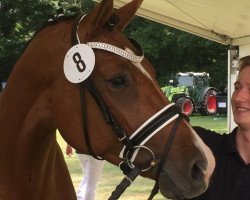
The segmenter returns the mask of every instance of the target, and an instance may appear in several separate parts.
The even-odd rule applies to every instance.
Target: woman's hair
[[[250,66],[250,56],[247,56],[243,57],[239,60],[237,68],[238,68],[239,72],[241,72],[245,67]]]

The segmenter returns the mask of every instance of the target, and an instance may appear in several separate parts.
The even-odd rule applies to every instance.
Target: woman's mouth
[[[238,107],[237,105],[236,109],[237,111],[244,112],[249,111],[250,109],[245,107]]]

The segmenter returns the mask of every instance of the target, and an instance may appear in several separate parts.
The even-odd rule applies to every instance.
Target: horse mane
[[[63,9],[61,8],[57,10],[57,14],[52,14],[47,17],[46,21],[44,21],[40,27],[36,30],[33,36],[34,36],[39,32],[45,28],[49,26],[55,25],[62,21],[66,21],[74,19],[80,14],[82,14],[82,12],[77,12],[71,15],[65,15]]]
[[[75,14],[67,16],[59,16],[55,15],[57,16],[54,15],[50,17],[50,15],[48,18],[43,24],[36,32],[35,34],[39,32],[45,28],[49,26],[55,25],[62,21],[66,21],[74,19],[80,14],[82,13],[78,13],[76,14]]]
[[[75,13],[71,15],[66,15],[64,14],[64,10],[61,8],[56,11],[57,14],[52,14],[48,16],[48,17],[37,30],[36,29],[32,37],[28,40],[24,46],[24,48],[21,54],[21,56],[30,43],[39,32],[46,28],[50,26],[56,25],[61,22],[65,21],[69,21],[74,19],[78,16],[84,14],[80,11]],[[119,19],[114,13],[110,18],[107,24],[106,24],[108,28],[112,29],[119,21]]]
[[[22,55],[31,42],[38,33],[44,29],[50,26],[56,25],[57,24],[63,21],[67,21],[75,19],[81,12],[79,12],[74,14],[66,16],[62,13],[60,13],[56,15],[52,14],[48,16],[48,17],[37,30],[36,29],[32,37],[28,40],[24,46],[24,48],[20,55]],[[57,12],[63,10],[61,7]]]

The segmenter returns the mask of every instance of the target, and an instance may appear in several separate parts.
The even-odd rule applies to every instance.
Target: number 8
[[[86,66],[84,62],[81,57],[81,56],[77,51],[72,57],[74,62],[75,62],[77,68],[79,72],[84,72],[84,71],[86,68]]]

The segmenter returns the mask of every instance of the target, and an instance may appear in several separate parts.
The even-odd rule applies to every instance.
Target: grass
[[[221,133],[226,133],[227,131],[227,119],[224,115],[212,116],[205,116],[195,115],[191,117],[190,118],[190,123],[194,126],[199,126]]]
[[[96,200],[103,200],[108,199],[111,193],[124,177],[120,169],[107,162],[105,162],[104,168],[98,186],[96,194]],[[154,181],[146,178],[138,177],[119,199],[124,200],[145,200],[148,198],[154,184]],[[217,132],[224,133],[226,132],[226,126],[227,120],[225,116],[202,116],[196,115],[191,117],[190,118],[190,123],[195,126],[201,126],[213,130]],[[65,154],[66,144],[65,142],[58,133],[58,141],[64,153],[66,162],[68,166],[74,186],[77,191],[77,189],[79,184],[83,176],[77,156],[75,154],[71,157],[66,156]],[[165,199],[161,194],[157,194],[153,200],[161,200]]]

